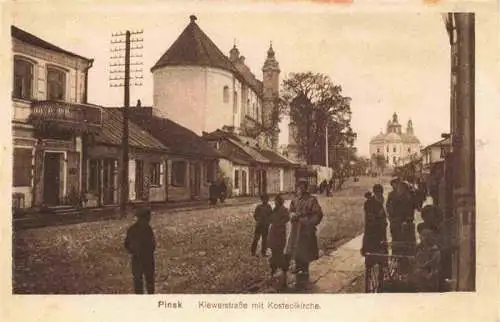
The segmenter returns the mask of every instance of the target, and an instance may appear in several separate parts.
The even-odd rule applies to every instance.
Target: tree
[[[304,72],[306,73],[293,73],[282,83],[283,99],[287,104],[291,122],[296,126],[295,139],[300,153],[306,160],[308,164],[325,164],[326,156],[326,128],[328,128],[329,164],[335,170],[339,170],[342,164],[349,161],[349,149],[353,146],[356,136],[350,125],[351,119],[350,98],[342,96],[342,87],[334,84],[328,76],[320,73]]]

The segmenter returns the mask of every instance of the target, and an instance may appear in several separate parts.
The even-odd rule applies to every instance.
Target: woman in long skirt
[[[271,249],[272,253],[270,260],[271,277],[272,275],[273,277],[279,267],[283,272],[285,286],[287,282],[286,277],[289,265],[289,261],[287,257],[284,253],[284,250],[286,242],[286,227],[287,223],[290,219],[289,211],[284,205],[284,201],[281,195],[277,195],[275,198],[275,206],[271,215],[270,223],[270,227],[268,235],[268,247]]]

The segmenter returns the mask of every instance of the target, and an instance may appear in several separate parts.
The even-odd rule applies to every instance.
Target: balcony
[[[69,130],[81,132],[93,132],[99,130],[102,125],[102,112],[100,107],[92,105],[82,104],[77,104],[60,101],[49,101],[33,101],[31,105],[31,110],[30,119],[33,124],[38,127],[55,127],[59,129]]]

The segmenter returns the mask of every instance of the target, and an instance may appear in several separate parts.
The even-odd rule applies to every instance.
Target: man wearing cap
[[[137,220],[127,231],[124,245],[128,252],[132,255],[131,262],[135,294],[144,294],[143,276],[145,279],[147,292],[150,294],[154,294],[155,289],[154,280],[155,268],[154,253],[156,246],[154,234],[150,225],[151,211],[148,209],[143,208],[136,211]]]
[[[292,231],[291,234],[289,244],[286,251],[295,261],[297,280],[309,278],[309,266],[311,262],[319,258],[319,253],[318,242],[316,234],[316,227],[321,221],[323,217],[323,212],[317,199],[308,192],[308,185],[307,181],[300,181],[298,184],[296,198],[290,203],[291,223],[296,226],[291,229],[297,232],[295,238]]]

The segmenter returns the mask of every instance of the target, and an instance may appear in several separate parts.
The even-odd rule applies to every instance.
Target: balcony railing
[[[33,101],[31,107],[31,119],[36,124],[56,124],[56,125],[77,130],[89,131],[101,128],[102,124],[102,109],[96,106],[81,104],[77,104],[59,101]]]

